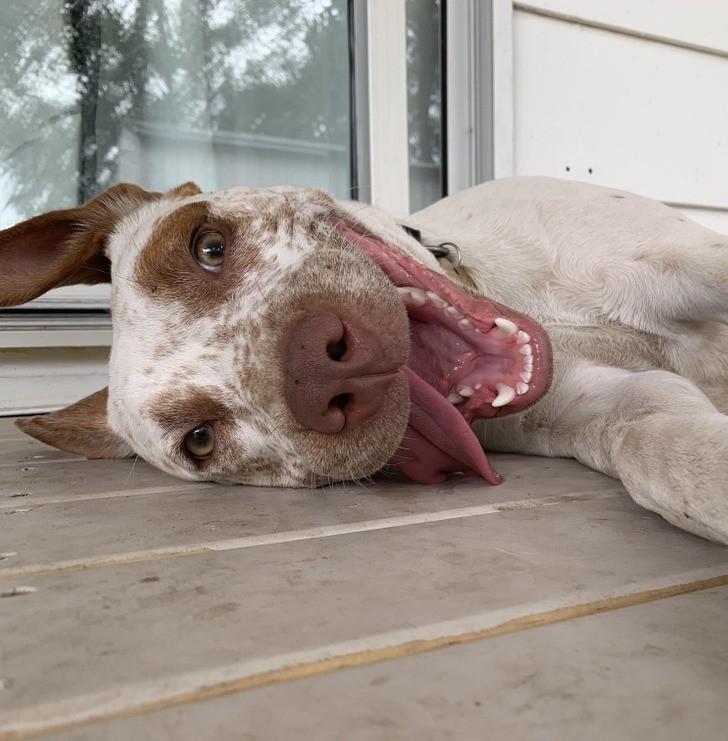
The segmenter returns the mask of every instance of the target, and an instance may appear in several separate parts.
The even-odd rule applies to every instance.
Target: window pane
[[[350,189],[350,135],[347,0],[25,0],[0,4],[0,83],[5,97],[0,112],[0,228],[48,209],[73,206],[118,181],[130,181],[158,191],[192,178],[206,191],[238,184],[254,185],[286,184],[319,186],[345,197]]]
[[[442,5],[441,0],[406,0],[407,38],[407,71],[409,146],[410,210],[414,212],[441,198],[444,193],[443,181],[442,84],[442,42],[441,23]]]

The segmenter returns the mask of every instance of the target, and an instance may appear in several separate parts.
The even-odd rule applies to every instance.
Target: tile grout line
[[[264,687],[310,678],[340,670],[356,668],[431,652],[437,650],[632,607],[691,593],[728,586],[728,576],[725,565],[673,575],[672,579],[683,579],[678,584],[664,576],[638,585],[638,590],[626,593],[603,592],[590,595],[585,602],[546,601],[514,607],[415,628],[407,628],[322,647],[159,680],[139,683],[101,693],[27,707],[18,713],[0,713],[0,740],[9,741],[131,717]]]
[[[116,554],[108,554],[90,558],[72,559],[45,564],[38,564],[0,569],[0,580],[4,580],[43,576],[48,574],[129,564],[168,558],[193,556],[208,553],[287,543],[423,524],[494,514],[506,511],[534,509],[541,506],[551,506],[565,503],[624,497],[624,489],[620,488],[595,492],[550,496],[430,512],[342,524],[310,528],[197,543],[186,546],[175,546]]]

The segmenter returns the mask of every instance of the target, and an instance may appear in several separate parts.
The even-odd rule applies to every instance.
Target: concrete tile
[[[486,739],[490,741],[553,740],[567,741],[633,739],[722,741],[725,737],[725,699],[728,694],[728,641],[725,637],[725,617],[728,612],[728,588],[720,588],[502,636],[483,641],[244,692],[52,735],[54,741],[81,741],[103,738],[107,741],[197,740],[238,741],[428,741]]]
[[[299,663],[301,652],[324,657],[337,649],[332,645],[355,641],[364,646],[401,640],[400,632],[452,630],[441,622],[476,625],[534,613],[547,606],[578,603],[696,578],[694,571],[728,573],[728,549],[695,538],[642,511],[624,496],[413,526],[140,563],[39,576],[23,582],[6,581],[8,591],[18,585],[34,587],[38,592],[2,601],[0,667],[12,684],[0,695],[5,710],[0,727],[17,718],[55,718],[120,702],[139,702],[191,690],[222,677],[238,676],[270,661]]]

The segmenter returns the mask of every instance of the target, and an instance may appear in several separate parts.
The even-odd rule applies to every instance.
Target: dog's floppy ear
[[[51,414],[16,421],[16,425],[25,433],[49,445],[71,453],[82,455],[89,459],[108,458],[124,458],[135,454],[130,446],[109,428],[107,420],[107,410],[108,390],[104,388],[65,408]]]
[[[120,220],[144,204],[161,198],[164,194],[146,191],[135,185],[117,184],[78,208],[48,212],[0,232],[0,307],[17,305],[38,297],[50,289],[66,285],[110,282],[110,265],[104,250],[108,238]],[[194,183],[187,183],[167,193],[168,197],[181,198],[202,192]]]

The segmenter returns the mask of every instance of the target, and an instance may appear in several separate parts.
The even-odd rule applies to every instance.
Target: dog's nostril
[[[349,403],[352,395],[348,393],[343,393],[334,397],[329,404],[329,408],[337,408],[343,411]]]
[[[347,350],[347,346],[343,336],[336,342],[332,342],[328,344],[326,349],[328,357],[332,360],[339,361],[343,358]]]

